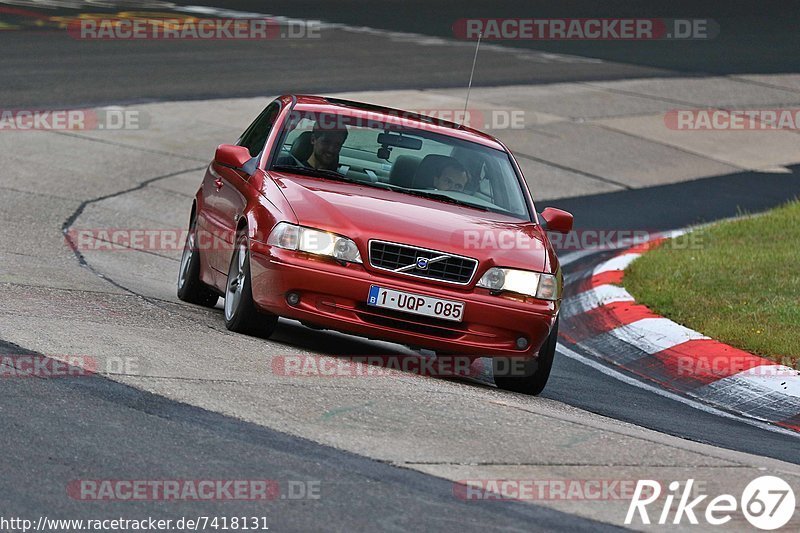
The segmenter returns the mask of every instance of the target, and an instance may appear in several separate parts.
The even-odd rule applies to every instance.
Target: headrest
[[[417,168],[420,163],[420,159],[414,156],[403,155],[398,156],[391,169],[389,179],[389,183],[407,188],[411,188],[414,176]]]
[[[312,154],[313,148],[311,141],[312,131],[303,131],[293,142],[290,151],[291,155],[293,156],[301,162],[305,163]]]

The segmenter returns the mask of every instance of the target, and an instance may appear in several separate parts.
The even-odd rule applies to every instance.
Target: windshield
[[[357,182],[368,185],[500,213],[526,220],[530,217],[519,181],[507,154],[501,150],[416,128],[339,115],[294,111],[284,127],[280,149],[272,165],[272,170],[291,171],[323,178]]]

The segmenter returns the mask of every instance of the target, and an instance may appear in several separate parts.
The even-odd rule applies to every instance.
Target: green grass
[[[625,273],[624,285],[637,301],[680,324],[738,348],[795,366],[789,362],[800,355],[800,201],[794,201],[760,216],[719,223],[666,242],[635,261]]]

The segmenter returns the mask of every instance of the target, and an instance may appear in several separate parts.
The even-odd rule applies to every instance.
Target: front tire
[[[218,295],[200,280],[200,253],[197,246],[196,227],[196,220],[192,220],[185,244],[180,264],[177,283],[177,295],[180,300],[206,307],[213,308],[218,300]]]
[[[276,326],[278,318],[276,315],[259,312],[255,306],[252,296],[251,284],[249,251],[247,235],[241,232],[237,237],[235,247],[231,259],[226,286],[224,309],[226,328],[232,331],[249,335],[267,338],[272,334]]]
[[[521,362],[519,358],[492,358],[494,379],[498,388],[531,395],[539,395],[544,389],[549,378],[556,350],[558,334],[558,318],[557,318],[547,338],[539,351],[538,358],[529,358]]]

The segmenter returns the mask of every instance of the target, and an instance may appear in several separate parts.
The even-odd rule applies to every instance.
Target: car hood
[[[283,173],[271,173],[295,213],[299,224],[341,234],[355,240],[363,254],[370,239],[378,239],[476,258],[486,267],[497,266],[542,271],[549,271],[552,251],[540,226],[498,213],[487,212],[429,199],[363,185]]]

